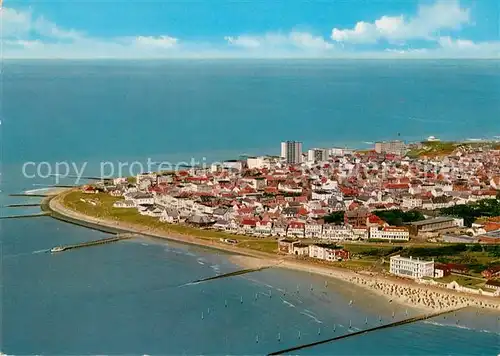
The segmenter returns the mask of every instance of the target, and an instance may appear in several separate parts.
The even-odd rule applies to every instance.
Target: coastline
[[[66,189],[65,191],[44,199],[42,204],[46,210],[53,212],[57,218],[83,226],[100,230],[130,232],[156,238],[160,238],[185,244],[190,244],[227,252],[234,255],[229,258],[234,263],[249,268],[271,266],[306,272],[341,280],[361,287],[384,298],[389,301],[404,305],[409,307],[427,311],[443,310],[467,306],[472,306],[500,310],[500,302],[498,298],[461,293],[456,291],[428,285],[419,284],[414,281],[367,272],[355,272],[333,266],[323,266],[298,260],[289,256],[282,256],[233,246],[216,241],[202,239],[195,236],[173,232],[160,231],[137,224],[100,218],[92,217],[70,209],[61,202],[64,197],[72,189]]]

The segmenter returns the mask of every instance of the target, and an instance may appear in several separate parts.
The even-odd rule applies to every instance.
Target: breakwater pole
[[[116,242],[123,240],[130,239],[137,235],[133,234],[118,234],[110,238],[107,238],[103,239],[90,241],[77,244],[70,245],[60,246],[61,249],[57,252],[67,251],[68,250],[74,249],[94,246],[106,244]]]
[[[371,328],[343,335],[336,337],[329,338],[324,340],[314,342],[307,344],[300,345],[286,349],[281,350],[267,354],[270,356],[275,355],[289,354],[302,349],[313,347],[319,345],[324,344],[343,339],[360,335],[379,330],[398,326],[412,323],[429,319],[441,315],[460,310],[466,307],[461,307],[459,308],[422,315],[387,324],[378,326]]]
[[[40,204],[34,203],[32,204],[10,204],[3,206],[6,208],[11,208],[28,207],[39,207],[42,205]]]
[[[32,214],[22,215],[4,216],[0,217],[0,220],[10,219],[29,218],[36,218],[41,217],[48,216],[51,214],[47,212],[43,212],[41,213]]]

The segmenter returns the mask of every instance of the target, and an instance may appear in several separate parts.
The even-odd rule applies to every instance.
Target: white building
[[[225,169],[241,171],[243,168],[243,162],[238,160],[227,160],[223,162],[222,163],[222,167]]]
[[[342,225],[326,224],[323,227],[321,237],[322,239],[335,240],[341,241],[344,240],[352,240],[355,238],[352,230],[350,227]]]
[[[375,239],[395,241],[408,241],[410,235],[408,229],[403,227],[380,227],[372,226],[369,231],[370,239]]]
[[[308,150],[308,161],[313,162],[323,162],[328,160],[328,155],[329,157],[328,151],[327,149],[315,148]]]
[[[248,157],[247,160],[247,165],[249,169],[255,169],[270,168],[271,166],[271,162],[270,158],[265,156],[260,156],[262,157]]]
[[[418,196],[408,195],[410,196],[404,196],[402,202],[401,207],[408,209],[413,209],[420,208],[422,205],[422,198]]]
[[[294,141],[288,141],[284,142],[281,142],[281,157],[289,164],[300,164],[302,161],[302,142]]]
[[[405,277],[418,279],[424,277],[434,277],[434,261],[424,261],[419,259],[415,259],[411,257],[408,258],[398,255],[390,258],[390,273],[400,276]]]
[[[334,156],[344,156],[345,152],[344,148],[334,147],[329,149],[329,155]]]

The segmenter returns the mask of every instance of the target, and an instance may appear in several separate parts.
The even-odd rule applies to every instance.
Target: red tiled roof
[[[243,219],[242,221],[242,225],[252,226],[256,226],[256,220],[252,219]]]

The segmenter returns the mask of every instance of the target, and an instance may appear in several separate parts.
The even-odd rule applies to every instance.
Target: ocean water
[[[302,139],[306,146],[341,145],[364,147],[364,142],[390,138],[419,139],[431,135],[451,139],[490,138],[500,134],[498,62],[424,61],[334,61],[171,61],[161,62],[7,62],[3,79],[2,122],[2,180],[0,205],[39,201],[34,198],[13,198],[6,194],[40,189],[53,182],[53,178],[25,178],[22,173],[23,162],[46,162],[53,167],[57,161],[87,163],[86,175],[99,174],[100,161],[171,160],[231,158],[243,153],[277,153],[280,139]],[[224,253],[191,246],[143,238],[53,255],[45,251],[53,246],[100,238],[106,234],[44,218],[0,221],[2,264],[1,351],[10,354],[159,354],[263,354],[349,332],[349,322],[355,331],[389,321],[404,318],[406,310],[350,285],[305,273],[276,269],[194,285],[188,282],[238,269]],[[296,352],[300,354],[328,355],[332,354],[491,355],[500,353],[498,314],[468,309],[457,314],[359,336]],[[38,212],[37,208],[0,209],[1,216]],[[416,315],[418,311],[410,309],[408,315]],[[68,178],[60,183],[74,183]]]

